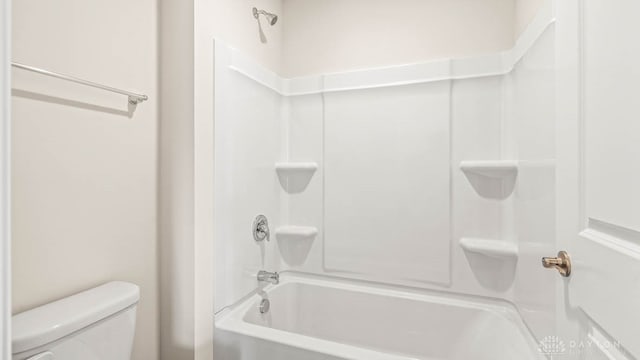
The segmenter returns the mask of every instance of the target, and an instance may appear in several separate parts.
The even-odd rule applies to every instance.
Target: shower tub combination
[[[318,360],[322,359],[395,360],[422,359],[427,360],[513,360],[546,359],[539,353],[535,340],[513,307],[505,303],[465,297],[390,287],[357,282],[298,275],[283,274],[280,284],[267,286],[263,291],[216,315],[216,352],[222,359],[263,360]],[[263,298],[270,300],[270,309],[264,314],[260,312],[259,305]]]

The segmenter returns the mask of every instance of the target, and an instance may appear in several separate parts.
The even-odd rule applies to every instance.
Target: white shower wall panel
[[[503,269],[500,261],[492,261],[493,267],[487,267],[485,259],[471,263],[456,241],[461,237],[472,236],[499,239],[506,237],[502,222],[506,201],[486,198],[478,195],[458,167],[461,160],[500,159],[502,149],[503,105],[503,76],[486,77],[412,85],[288,97],[289,106],[288,125],[289,148],[288,157],[294,161],[318,161],[319,168],[304,192],[287,195],[289,208],[285,223],[318,226],[319,232],[315,239],[307,240],[305,244],[278,241],[283,260],[283,268],[299,271],[340,276],[420,287],[448,288],[457,292],[503,297],[510,295],[514,269]],[[357,272],[347,266],[343,269],[331,266],[340,249],[327,250],[327,245],[335,246],[329,231],[328,217],[344,216],[345,209],[334,205],[328,210],[323,195],[331,202],[337,190],[342,190],[345,199],[357,202],[346,190],[332,188],[329,182],[333,181],[335,188],[348,183],[357,173],[331,180],[329,154],[340,165],[351,164],[355,154],[370,155],[375,177],[353,179],[353,187],[371,186],[372,181],[386,173],[397,176],[386,181],[399,195],[404,190],[420,187],[424,184],[399,185],[404,179],[399,172],[390,172],[391,167],[386,167],[373,154],[378,151],[388,158],[398,156],[398,152],[374,138],[376,134],[396,134],[401,130],[389,127],[408,126],[399,111],[387,116],[380,110],[380,98],[389,110],[405,104],[413,96],[416,103],[411,107],[404,106],[404,111],[414,110],[413,116],[422,120],[415,127],[415,136],[422,136],[423,146],[429,146],[426,140],[433,124],[434,106],[447,115],[440,120],[445,131],[440,138],[450,145],[437,151],[439,157],[446,165],[441,169],[447,182],[438,189],[443,202],[437,210],[441,219],[446,216],[441,229],[452,232],[444,236],[446,249],[440,253],[434,252],[442,269],[451,272],[450,281],[429,282],[416,276],[404,278],[388,276],[363,269]],[[388,243],[372,238],[351,251],[386,251],[396,245],[397,236],[392,236]],[[361,105],[348,116],[336,111],[337,101],[352,102],[361,97]],[[395,198],[385,199],[371,195],[371,202],[378,202],[377,208],[384,208],[383,204],[396,203]],[[426,257],[431,249],[430,236],[415,255]],[[367,126],[347,128],[348,123],[357,115]],[[379,221],[371,221],[366,226],[377,229],[389,224],[386,218]],[[398,217],[417,206],[411,201],[398,212]],[[357,145],[347,142],[354,133],[362,137],[362,143]],[[420,97],[437,95],[439,102],[419,102]],[[388,258],[379,258],[371,267],[382,266],[388,262]],[[342,148],[336,149],[336,137],[342,131]],[[429,151],[416,149],[416,156],[429,157]],[[420,246],[420,235],[408,240]],[[416,161],[417,166],[428,167],[428,161]],[[388,119],[380,123],[368,120],[378,117]],[[416,250],[397,246],[397,252]],[[327,136],[332,128],[335,136]]]
[[[490,197],[491,193],[479,193],[458,166],[463,161],[480,161],[502,158],[503,141],[504,110],[502,101],[504,80],[502,76],[490,76],[453,81],[451,114],[452,138],[452,231],[452,290],[467,293],[490,296],[509,297],[513,277],[513,265],[502,260],[466,252],[459,245],[459,239],[464,238],[476,238],[503,241],[511,241],[508,227],[504,224],[503,219],[510,205],[509,200]],[[480,179],[479,187],[486,185]]]
[[[220,43],[216,43],[215,86],[216,97],[215,108],[215,209],[214,224],[215,248],[214,252],[216,265],[215,280],[215,306],[217,310],[242,298],[257,288],[256,273],[261,269],[278,270],[277,248],[266,242],[257,242],[252,238],[251,228],[253,220],[257,214],[265,214],[273,226],[279,224],[281,215],[280,186],[274,171],[274,163],[284,153],[286,140],[282,133],[282,96],[257,82],[229,68],[236,53]]]
[[[506,136],[510,141],[509,145],[505,150],[508,155],[521,160],[528,160],[553,159],[555,155],[555,25],[551,24],[541,35],[522,58],[514,66],[513,70],[505,76],[505,97],[504,101],[509,119]]]
[[[322,94],[311,94],[285,98],[288,104],[287,123],[288,145],[287,160],[305,162],[318,162],[318,168],[304,190],[296,193],[289,193],[285,195],[289,210],[285,215],[284,223],[307,226],[315,226],[318,230],[317,237],[297,241],[277,240],[284,268],[320,273],[323,268],[323,240],[324,236],[323,221],[323,192],[324,166],[323,155],[324,143],[323,139],[324,129],[324,102]]]
[[[379,281],[392,282],[399,280],[421,282],[449,283],[450,217],[450,126],[449,116],[450,81],[441,81],[432,83],[339,92],[325,94],[324,169],[324,264],[326,271],[366,275]]]
[[[531,265],[539,261],[541,257],[557,252],[555,234],[555,140],[556,117],[555,112],[555,25],[550,25],[505,79],[505,90],[508,119],[506,138],[513,140],[507,152],[515,158],[520,159],[518,178],[513,198],[515,231],[519,247],[519,261],[514,284],[514,300],[528,324],[536,334],[542,337],[553,333],[555,301],[544,289],[554,282],[557,275],[552,273],[540,271]]]

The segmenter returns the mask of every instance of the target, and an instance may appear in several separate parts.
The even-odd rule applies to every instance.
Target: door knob
[[[565,251],[559,251],[556,257],[542,257],[542,263],[543,267],[548,268],[553,268],[557,269],[561,276],[565,277],[569,277],[571,273],[571,260],[569,254]]]

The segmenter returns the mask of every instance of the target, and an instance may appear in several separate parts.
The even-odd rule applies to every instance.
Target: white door
[[[557,18],[558,114],[557,120],[558,178],[557,186],[558,208],[558,250],[566,250],[571,256],[572,272],[569,278],[558,277],[558,342],[556,359],[640,359],[640,0],[558,0],[556,11]]]

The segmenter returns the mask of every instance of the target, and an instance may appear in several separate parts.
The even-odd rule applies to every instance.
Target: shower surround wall
[[[512,71],[505,77],[505,114],[508,120],[503,130],[506,141],[504,152],[510,157],[518,160],[518,174],[511,211],[513,215],[514,235],[517,240],[519,256],[513,288],[513,299],[530,327],[538,331],[538,335],[546,336],[553,333],[555,298],[549,295],[549,286],[556,278],[557,274],[542,271],[538,266],[541,257],[556,253],[555,221],[556,217],[555,176],[555,125],[555,24],[551,24]]]
[[[554,251],[554,27],[551,3],[546,4],[511,50],[486,56],[285,79],[221,43],[216,41],[216,181],[216,286],[215,311],[221,311],[256,289],[255,274],[259,269],[308,273],[505,299],[514,303],[538,339],[552,333],[554,308],[553,273],[540,268],[539,258]],[[256,244],[250,234],[250,223],[259,212],[269,216],[272,233],[271,242]],[[510,175],[495,175],[497,167],[512,164],[515,171]],[[462,161],[473,165],[465,173],[459,168]],[[318,170],[308,170],[314,162]]]
[[[214,259],[217,269],[228,269],[215,272],[214,303],[218,306],[229,305],[255,289],[255,274],[262,269],[272,270],[278,267],[277,250],[266,240],[260,243],[254,241],[251,232],[252,220],[259,214],[267,215],[272,228],[281,222],[284,202],[279,190],[280,186],[274,168],[275,161],[283,157],[283,145],[286,141],[282,124],[283,99],[280,94],[229,68],[234,63],[233,52],[216,43],[216,62],[215,73],[216,89],[215,118],[221,120],[215,122],[215,168],[214,191],[216,195],[214,225],[215,236]]]

